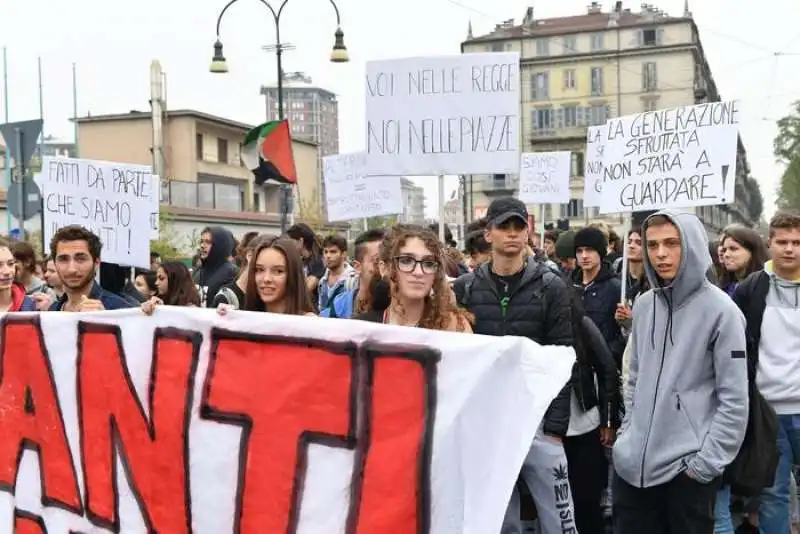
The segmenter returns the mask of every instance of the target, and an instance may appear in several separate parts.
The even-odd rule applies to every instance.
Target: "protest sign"
[[[44,209],[44,240],[49,242],[54,233],[61,227],[72,224],[82,225],[99,236],[103,244],[102,261],[145,268],[149,267],[149,242],[153,231],[152,216],[154,208],[153,195],[159,192],[153,190],[154,182],[150,167],[81,159],[44,157],[42,164],[41,180]]]
[[[546,152],[526,153],[522,154],[519,178],[519,200],[527,204],[568,204],[570,199],[570,186],[571,152]]]
[[[601,126],[590,126],[587,130],[587,140],[584,164],[584,192],[583,201],[584,207],[599,207],[603,175],[602,171],[603,157],[607,128],[606,124]]]
[[[360,153],[334,155],[323,158],[325,191],[328,221],[333,222],[397,214],[402,213],[401,176],[366,176],[364,169],[366,155],[362,152]]]
[[[664,208],[693,207],[734,202],[734,194],[740,113],[738,101],[708,103],[643,113],[609,120],[603,156],[603,178],[600,213],[610,213],[655,210]]]
[[[473,173],[517,173],[519,169],[519,53],[475,53],[455,56],[420,57],[367,62],[366,85],[366,136],[367,170],[369,174],[386,175],[431,175]]]
[[[222,318],[214,310],[162,307],[150,318],[138,310],[95,313],[7,314],[0,322],[0,425],[0,518],[12,532],[11,520],[46,525],[49,532],[156,532],[174,534],[282,534],[298,532],[361,534],[441,534],[498,532],[521,465],[547,408],[569,377],[575,353],[567,347],[540,347],[528,339],[458,334],[353,321],[235,311]]]

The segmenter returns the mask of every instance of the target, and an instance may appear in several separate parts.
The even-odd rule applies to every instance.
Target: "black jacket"
[[[469,274],[459,278],[452,284],[458,304],[472,313],[475,317],[474,333],[478,334],[498,336],[508,335],[526,337],[541,345],[553,345],[572,346],[573,338],[569,294],[563,280],[544,264],[528,259],[525,264],[523,277],[510,297],[505,316],[502,311],[499,293],[490,273],[490,266],[488,262]],[[569,428],[571,380],[551,404],[545,416],[544,432],[563,437]]]
[[[585,313],[595,324],[600,331],[620,368],[625,346],[625,340],[620,327],[615,318],[616,309],[621,297],[621,281],[605,263],[592,283],[586,286],[582,285],[582,270],[576,269],[572,274],[572,281],[575,289],[581,296]]]
[[[212,237],[212,245],[207,258],[204,259],[201,267],[194,272],[193,281],[197,284],[201,300],[201,306],[210,307],[221,287],[234,281],[237,275],[236,267],[227,260],[233,252],[233,237],[228,231],[221,227],[207,227],[202,233],[209,232]]]
[[[746,347],[750,379],[754,380],[758,362],[760,340],[763,315],[766,308],[766,300],[768,295],[770,284],[769,274],[762,270],[751,274],[737,286],[733,296],[734,301],[742,312],[746,320]]]
[[[572,312],[574,343],[577,358],[572,377],[574,391],[578,401],[585,412],[597,406],[601,417],[601,426],[608,428],[618,428],[621,402],[621,377],[614,358],[600,331],[592,320],[584,314],[580,296],[576,293],[573,301]]]

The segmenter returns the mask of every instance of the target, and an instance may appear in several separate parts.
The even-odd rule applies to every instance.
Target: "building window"
[[[642,90],[645,92],[651,92],[657,90],[657,77],[656,62],[644,62],[642,70],[643,77],[642,80]]]
[[[564,204],[560,205],[560,218],[575,218],[582,217],[584,208],[582,199],[571,199],[568,204]]]
[[[565,106],[562,108],[563,116],[563,126],[569,128],[578,126],[578,112],[577,114],[578,106]]]
[[[564,69],[564,89],[576,89],[576,73],[574,69]]]
[[[610,116],[610,106],[606,105],[592,105],[589,109],[590,125],[604,125]]]
[[[492,185],[493,189],[506,189],[506,174],[492,174]]]
[[[532,122],[534,131],[549,130],[553,129],[553,109],[548,107],[549,108],[540,108],[532,111]]]
[[[658,108],[657,100],[653,99],[645,99],[643,103],[643,111],[646,112],[652,112],[657,110]]]
[[[591,79],[591,95],[599,95],[603,94],[604,90],[604,84],[603,67],[592,67],[590,79]]]
[[[544,100],[549,98],[549,73],[544,72],[542,73],[535,73],[532,78],[532,100]]]
[[[577,52],[577,36],[565,36],[563,39],[564,54],[568,54]]]
[[[584,152],[571,152],[571,176],[584,176]]]
[[[196,134],[196,159],[201,160],[203,159],[203,135],[201,134]]]
[[[226,139],[218,138],[217,141],[217,162],[222,163],[228,164],[228,142]]]
[[[654,46],[662,44],[663,36],[662,38],[663,30],[659,28],[648,28],[646,29],[642,29],[638,34],[638,41],[640,46]]]
[[[550,44],[549,39],[543,38],[539,38],[541,39],[536,39],[536,56],[550,56],[549,45]]]
[[[505,50],[505,43],[499,42],[495,42],[497,43],[492,43],[491,46],[490,51],[493,52],[504,52]]]
[[[598,51],[604,49],[604,33],[595,33],[590,35],[590,41],[591,51]]]

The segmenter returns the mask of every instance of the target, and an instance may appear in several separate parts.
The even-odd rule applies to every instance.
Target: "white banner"
[[[607,125],[600,126],[589,126],[587,130],[587,140],[584,164],[584,194],[583,199],[584,207],[600,207],[603,175],[602,169],[604,148],[607,135]]]
[[[600,213],[610,213],[652,210],[733,203],[734,197],[740,113],[738,101],[709,103],[643,113],[609,120],[603,159],[603,180]]]
[[[519,200],[527,204],[569,204],[570,193],[571,152],[562,151],[560,152],[546,152],[526,153],[522,154],[519,178]]]
[[[323,158],[324,169],[323,173],[328,221],[332,222],[398,214],[402,212],[401,176],[367,176],[365,172],[365,152],[334,155]]]
[[[74,224],[82,225],[99,236],[103,244],[102,257],[103,261],[129,266],[149,268],[150,237],[158,230],[153,223],[154,197],[159,198],[159,181],[152,176],[151,167],[85,159],[44,157],[40,179],[44,208],[44,239],[48,244],[55,231],[64,226]]]
[[[482,534],[499,532],[513,485],[547,407],[570,376],[575,353],[568,347],[540,347],[528,339],[457,334],[345,320],[234,311],[222,318],[215,310],[163,307],[147,318],[138,310],[92,313],[9,314],[0,323],[2,361],[0,394],[0,532],[35,532],[27,522],[38,522],[54,533],[89,532],[228,534],[344,533],[357,520],[359,533]]]
[[[476,53],[453,56],[420,57],[367,62],[366,85],[366,147],[368,173],[376,175],[430,175],[472,173],[519,173],[519,125],[520,85],[518,53]]]

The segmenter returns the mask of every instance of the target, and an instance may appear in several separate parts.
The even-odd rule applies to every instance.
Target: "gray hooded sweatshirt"
[[[743,440],[748,419],[748,385],[744,317],[731,298],[707,280],[706,273],[711,264],[706,233],[696,215],[665,210],[655,214],[666,216],[679,230],[681,242],[681,263],[676,277],[667,285],[658,277],[646,253],[644,257],[645,272],[653,289],[638,297],[634,307],[628,382],[624,389],[626,414],[612,454],[616,471],[623,480],[636,487],[651,487],[669,482],[682,473],[702,483],[708,483],[720,475],[737,454]],[[645,241],[650,217],[642,226]]]

